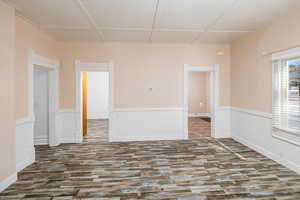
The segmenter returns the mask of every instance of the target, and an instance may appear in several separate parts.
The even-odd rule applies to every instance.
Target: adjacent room
[[[211,111],[210,107],[214,104],[211,102],[210,95],[211,91],[210,84],[210,72],[189,72],[189,81],[188,79],[189,86],[188,90],[189,116],[188,121],[189,135],[189,139],[199,139],[205,137],[211,137]]]
[[[57,200],[79,199],[94,200],[134,200],[138,199],[157,200],[300,200],[300,0],[0,0],[0,114],[0,199]]]
[[[109,109],[109,72],[82,72],[82,104],[83,123],[82,121],[83,127],[83,136],[94,139],[97,138],[97,141],[108,142],[108,131]]]

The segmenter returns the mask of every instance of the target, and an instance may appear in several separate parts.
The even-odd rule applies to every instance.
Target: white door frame
[[[76,59],[75,64],[76,72],[75,76],[76,82],[76,93],[75,91],[76,97],[76,118],[77,130],[81,130],[76,132],[76,141],[77,143],[81,143],[83,139],[82,132],[82,83],[81,76],[82,72],[109,72],[109,100],[108,102],[109,120],[110,118],[113,107],[113,63],[111,62],[96,63],[82,62]],[[109,121],[109,129],[108,134],[110,134],[111,130],[111,121],[110,119]]]
[[[29,49],[28,52],[28,103],[29,117],[34,120],[34,67],[41,67],[47,70],[49,75],[49,113],[49,146],[56,146],[60,144],[60,138],[58,134],[56,122],[56,113],[58,112],[59,94],[59,68],[60,64],[58,60],[53,60],[39,55],[34,52],[33,49]],[[34,138],[32,138],[32,144],[34,144]]]
[[[183,80],[184,90],[183,94],[184,116],[183,114],[184,120],[183,119],[184,125],[184,138],[188,140],[188,119],[189,115],[188,110],[188,106],[189,98],[188,100],[189,76],[189,72],[209,72],[210,74],[210,98],[211,120],[211,136],[215,138],[216,128],[217,124],[215,123],[216,121],[216,109],[218,108],[219,104],[219,65],[209,66],[193,66],[188,64],[184,64],[184,76]]]

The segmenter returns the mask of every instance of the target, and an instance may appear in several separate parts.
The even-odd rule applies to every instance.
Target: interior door
[[[86,136],[87,134],[87,74],[88,73],[84,72],[82,74],[82,120],[83,120],[82,122],[83,136]]]
[[[49,95],[48,97],[49,91],[49,82],[48,71],[41,68],[39,68],[35,67],[34,72],[34,113],[35,117],[34,130],[34,141],[35,145],[48,144],[49,140]]]

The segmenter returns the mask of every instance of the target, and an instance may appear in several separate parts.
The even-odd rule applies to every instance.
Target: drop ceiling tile
[[[75,3],[71,0],[9,0],[9,3],[13,4],[21,14],[28,18],[38,25],[48,27],[50,26],[55,27],[75,27],[80,28],[88,27],[89,25],[85,17]]]
[[[156,0],[82,0],[82,1],[93,17],[95,21],[99,27],[123,27],[129,28],[127,27],[136,28],[152,28],[153,18],[155,11],[156,4]]]
[[[226,8],[230,7],[234,0],[174,0],[160,0],[159,7],[157,15],[155,28],[164,28],[187,29],[202,29],[216,20],[217,17],[221,15]]]
[[[101,41],[100,35],[99,37],[96,32],[88,30],[47,30],[50,35],[54,36],[57,40],[62,41],[77,41],[90,42],[94,42]]]
[[[289,13],[300,9],[300,0],[238,0],[231,9],[227,10],[224,15],[215,25],[209,28],[217,30],[256,30],[260,28],[269,24],[273,20],[281,17]]]
[[[149,41],[151,31],[136,31],[118,30],[104,30],[102,31],[104,35],[105,41],[115,41],[134,42],[145,42]]]
[[[200,32],[182,31],[154,31],[152,34],[152,42],[157,42],[176,43],[187,43],[191,42],[196,38],[199,33]]]
[[[200,33],[199,36],[195,42],[200,43],[229,43],[249,33],[245,32],[207,32],[203,33]]]

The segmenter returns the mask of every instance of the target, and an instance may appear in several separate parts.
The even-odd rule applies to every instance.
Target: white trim
[[[58,60],[53,60],[39,55],[34,52],[33,49],[29,49],[28,52],[28,100],[29,118],[32,118],[34,115],[34,99],[33,95],[34,79],[34,67],[37,66],[45,68],[49,71],[49,146],[55,146],[59,145],[59,136],[56,131],[56,117],[55,115],[58,109],[59,95],[59,66],[60,64]]]
[[[272,131],[272,137],[276,138],[283,141],[287,142],[291,144],[296,145],[300,147],[300,135],[294,134],[292,132],[288,131],[280,130],[282,129],[273,128]]]
[[[249,147],[250,148],[275,161],[298,173],[300,174],[300,165],[289,160],[283,158],[276,154],[271,152],[264,148],[254,144],[243,138],[239,136],[235,135],[233,135],[232,138],[238,142],[244,145]]]
[[[272,62],[273,60],[272,67],[272,109],[274,106],[274,93],[277,88],[276,87],[277,83],[276,82],[276,69],[274,63],[276,63],[276,61],[280,62],[281,64],[287,60],[291,59],[298,58],[300,57],[300,47],[296,47],[298,48],[292,48],[287,50],[272,54]],[[300,146],[300,138],[299,131],[291,129],[287,127],[275,126],[271,122],[272,137],[273,137],[282,141],[287,142],[294,145]],[[271,117],[272,115],[274,111],[272,111]]]
[[[153,111],[153,112],[158,111],[184,111],[184,108],[175,108],[169,107],[171,108],[117,108],[112,110],[111,112],[138,112]]]
[[[287,59],[291,59],[295,58],[300,57],[300,47],[296,48],[294,48],[286,50],[287,51],[282,51],[277,53],[273,53],[272,55],[272,59],[273,61],[278,60]]]
[[[209,66],[194,66],[186,64],[184,64],[183,71],[183,98],[184,116],[183,114],[184,120],[183,119],[184,125],[184,138],[188,139],[188,119],[189,115],[188,110],[188,77],[189,72],[209,72],[210,74],[210,95],[211,115],[211,127],[211,136],[216,138],[217,137],[221,137],[216,135],[217,126],[218,126],[216,119],[217,118],[216,113],[219,106],[219,65]]]
[[[18,126],[29,123],[34,123],[35,119],[34,120],[34,116],[30,116],[30,117],[23,118],[16,120],[16,126]]]
[[[76,115],[76,127],[77,125],[76,139],[79,143],[83,140],[82,133],[82,109],[81,88],[81,73],[84,72],[109,72],[109,113],[111,113],[113,109],[114,102],[113,91],[113,62],[94,63],[82,62],[76,59],[75,64],[75,68],[76,74],[75,72],[76,88],[75,96],[76,102],[76,107],[75,111]],[[111,120],[109,120],[109,135],[111,131]],[[110,114],[109,117],[110,119]]]
[[[66,113],[75,112],[75,110],[73,109],[59,109],[57,112],[57,114]]]
[[[2,181],[0,183],[0,192],[2,192],[12,184],[17,181],[17,173],[13,173],[15,174],[11,175]]]
[[[210,113],[189,113],[189,117],[210,117],[211,116]]]
[[[263,112],[252,110],[245,109],[236,107],[231,107],[231,110],[239,112],[247,113],[251,115],[257,116],[265,118],[272,119],[272,114],[270,113]]]

